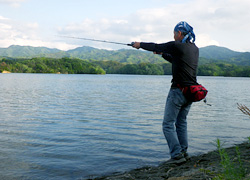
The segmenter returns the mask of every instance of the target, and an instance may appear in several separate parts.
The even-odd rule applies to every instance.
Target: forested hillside
[[[70,50],[66,51],[55,49],[51,49],[43,47],[19,46],[11,46],[7,48],[0,48],[0,57],[23,58],[46,57],[59,59],[65,57],[93,60],[100,61],[115,61],[123,63],[134,63],[136,64],[144,62],[155,63],[161,63],[165,61],[159,55],[155,55],[151,52],[149,52],[142,50],[129,49],[113,50],[108,50],[98,49],[91,47],[85,46]],[[203,58],[200,62],[200,64],[203,64],[215,62],[224,62],[239,65],[250,66],[250,52],[239,52],[233,51],[227,48],[215,46],[210,46],[206,47],[200,48],[200,57]]]
[[[151,52],[141,50],[127,49],[123,49],[115,51],[103,50],[90,47],[81,47],[67,51],[63,51],[55,49],[44,48],[25,46],[11,46],[8,48],[0,48],[0,72],[7,71],[18,73],[48,73],[83,74],[144,74],[167,75],[171,74],[171,64],[164,60],[160,55],[156,55]],[[226,48],[214,46],[207,46],[209,47],[200,48],[200,53],[198,75],[209,76],[239,76],[250,77],[250,52],[240,53],[242,52],[236,52]]]

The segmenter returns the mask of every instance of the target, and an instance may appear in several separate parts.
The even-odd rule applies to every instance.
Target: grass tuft
[[[225,180],[223,179],[230,180],[241,180],[246,176],[246,172],[242,164],[238,145],[237,147],[236,145],[236,152],[237,156],[235,158],[236,160],[234,161],[230,158],[228,154],[223,147],[223,145],[219,139],[218,138],[215,142],[218,151],[220,156],[221,162],[221,164],[223,168],[221,173],[213,179],[216,180]]]

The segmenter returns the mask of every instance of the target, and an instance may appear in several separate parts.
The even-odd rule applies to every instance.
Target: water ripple
[[[103,76],[89,75],[15,74],[0,74],[1,87],[0,92],[2,94],[0,108],[0,170],[1,168],[0,179],[76,179],[122,171],[149,165],[156,165],[170,157],[161,127],[165,102],[171,79],[171,76],[141,76],[107,75]],[[207,99],[212,106],[208,106],[201,102],[193,104],[188,119],[189,140],[190,144],[189,150],[190,154],[199,154],[216,148],[211,144],[217,137],[224,140],[228,145],[243,141],[245,137],[249,136],[249,119],[238,110],[236,106],[237,102],[245,104],[249,106],[248,102],[250,82],[249,78],[199,77],[199,81],[206,86],[209,91]]]

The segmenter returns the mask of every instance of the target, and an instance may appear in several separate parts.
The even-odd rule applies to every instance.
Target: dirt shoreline
[[[156,167],[145,167],[129,171],[124,173],[114,174],[107,176],[90,179],[87,180],[168,180],[207,180],[211,179],[216,176],[221,172],[222,168],[220,161],[220,156],[217,150],[216,150],[200,155],[196,156],[192,156],[190,160],[183,164],[178,166],[174,165],[167,165],[163,163]],[[239,148],[240,155],[243,166],[246,170],[247,175],[243,180],[250,180],[250,143],[244,142],[245,143],[238,144],[232,147],[226,148],[225,149],[231,159],[235,161],[237,155],[236,153],[235,146],[238,146]]]

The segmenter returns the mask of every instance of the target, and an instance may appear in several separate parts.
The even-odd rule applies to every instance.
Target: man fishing
[[[188,147],[187,124],[187,116],[191,106],[192,102],[185,98],[182,92],[182,88],[192,85],[197,85],[197,71],[199,54],[199,50],[194,43],[195,39],[195,35],[191,26],[186,22],[182,21],[175,26],[174,31],[174,40],[166,43],[158,44],[154,43],[136,42],[132,46],[137,49],[141,48],[145,50],[151,51],[157,54],[161,54],[164,59],[172,63],[172,75],[171,88],[170,88],[166,103],[163,124],[163,132],[167,141],[169,148],[171,159],[166,162],[169,164],[179,164],[183,163],[189,159],[187,151]]]

